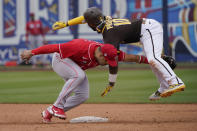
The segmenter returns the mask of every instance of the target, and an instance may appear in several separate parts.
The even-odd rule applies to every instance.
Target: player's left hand
[[[26,62],[27,65],[30,59],[33,55],[31,51],[32,50],[24,50],[21,54],[20,56],[22,60]]]
[[[52,27],[52,28],[54,31],[60,29],[61,29],[65,27],[66,27],[66,23],[65,22],[57,21],[59,22],[55,22]]]
[[[101,95],[103,97],[109,92],[110,92],[113,87],[114,86],[108,85],[104,91]]]

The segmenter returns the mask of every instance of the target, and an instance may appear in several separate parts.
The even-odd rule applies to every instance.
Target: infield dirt
[[[54,131],[116,131],[197,131],[197,104],[83,104],[67,112],[67,120],[61,120],[57,118],[52,118],[52,123],[48,124],[42,123],[41,113],[45,108],[49,106],[48,104],[0,104],[0,131]],[[80,117],[81,116],[92,116],[107,117],[110,121],[106,123],[86,123],[70,124],[69,120],[76,117]]]

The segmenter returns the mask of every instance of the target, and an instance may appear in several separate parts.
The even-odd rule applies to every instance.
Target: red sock
[[[139,64],[140,63],[149,64],[147,58],[144,56],[140,56]]]

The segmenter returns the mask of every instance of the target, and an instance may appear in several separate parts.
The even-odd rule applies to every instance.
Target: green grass
[[[157,102],[152,102],[148,100],[149,95],[156,91],[159,86],[159,84],[156,79],[151,70],[148,69],[144,70],[119,70],[118,80],[114,89],[105,97],[101,97],[100,95],[106,86],[108,82],[108,70],[90,70],[86,71],[89,80],[90,86],[90,97],[86,103],[197,103],[197,87],[196,89],[197,81],[197,69],[176,69],[175,71],[178,76],[184,81],[187,87],[184,92],[175,93],[170,97],[164,98]],[[56,99],[64,83],[64,82],[57,74],[52,71],[13,71],[9,72],[0,72],[0,103],[53,103]]]

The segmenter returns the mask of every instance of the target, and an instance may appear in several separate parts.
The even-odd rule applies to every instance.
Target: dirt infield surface
[[[197,104],[83,104],[67,113],[67,120],[61,120],[57,118],[53,118],[51,124],[46,124],[42,123],[41,112],[49,105],[43,104],[0,104],[0,131],[197,131]],[[76,117],[80,117],[83,116],[94,116],[105,117],[109,118],[109,122],[105,123],[94,123],[70,124],[69,120]]]

